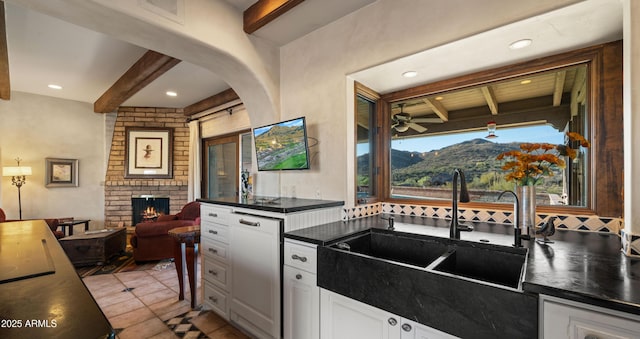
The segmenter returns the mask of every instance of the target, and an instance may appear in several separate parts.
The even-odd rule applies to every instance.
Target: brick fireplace
[[[189,130],[182,109],[137,107],[120,107],[117,114],[109,156],[108,165],[105,181],[105,227],[112,227],[120,225],[133,226],[133,217],[132,196],[160,196],[169,198],[169,214],[176,214],[187,203],[189,142]],[[165,127],[174,129],[173,138],[173,179],[125,179],[125,127]]]

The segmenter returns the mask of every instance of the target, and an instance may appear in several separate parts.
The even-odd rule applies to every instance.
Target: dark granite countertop
[[[4,279],[0,286],[0,319],[6,320],[0,328],[0,338],[115,338],[115,332],[92,296],[79,277],[64,251],[44,220],[24,221],[0,223],[0,256],[5,258],[1,265]]]
[[[323,208],[344,206],[344,201],[339,201],[312,199],[269,197],[254,197],[246,199],[242,199],[237,196],[232,197],[224,197],[212,199],[196,199],[204,203],[210,203],[228,206],[258,210],[279,213],[290,213]]]
[[[550,295],[635,314],[640,315],[640,260],[627,257],[621,251],[620,237],[616,234],[574,231],[558,229],[550,239],[555,242],[545,245],[532,241],[523,241],[523,246],[529,249],[526,271],[523,286],[525,292]],[[293,231],[285,233],[284,237],[313,243],[322,246],[361,232],[366,232],[371,228],[386,228],[389,223],[381,218],[389,215],[380,215],[347,221],[341,221]],[[395,231],[447,237],[449,236],[449,220],[395,215]],[[480,241],[509,246],[513,245],[513,228],[509,225],[468,222],[476,229],[472,232],[461,232],[461,239],[468,241]]]

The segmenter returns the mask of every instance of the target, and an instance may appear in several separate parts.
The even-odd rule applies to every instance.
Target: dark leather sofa
[[[133,250],[133,258],[137,262],[166,259],[174,257],[174,240],[168,235],[168,231],[176,227],[200,225],[200,202],[190,202],[184,206],[180,212],[174,215],[160,215],[155,222],[146,222],[138,223],[135,227],[135,231],[130,240]]]

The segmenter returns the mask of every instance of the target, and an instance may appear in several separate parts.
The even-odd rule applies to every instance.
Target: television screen
[[[307,140],[305,118],[301,117],[294,119],[285,121],[253,129],[253,133],[255,145],[257,162],[259,171],[282,170],[290,170],[309,169],[309,161]]]

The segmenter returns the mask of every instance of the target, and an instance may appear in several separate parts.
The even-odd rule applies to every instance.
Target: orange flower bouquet
[[[497,156],[496,160],[513,159],[506,162],[502,167],[502,169],[509,172],[505,177],[507,181],[514,181],[521,186],[530,185],[536,185],[545,176],[554,176],[553,167],[564,168],[566,164],[561,157],[566,156],[571,159],[575,159],[578,151],[570,146],[571,143],[557,145],[546,143],[524,143],[520,145],[520,150],[513,150],[501,153]],[[577,141],[581,147],[589,147],[591,143],[578,133],[572,132],[566,132],[569,141]]]

